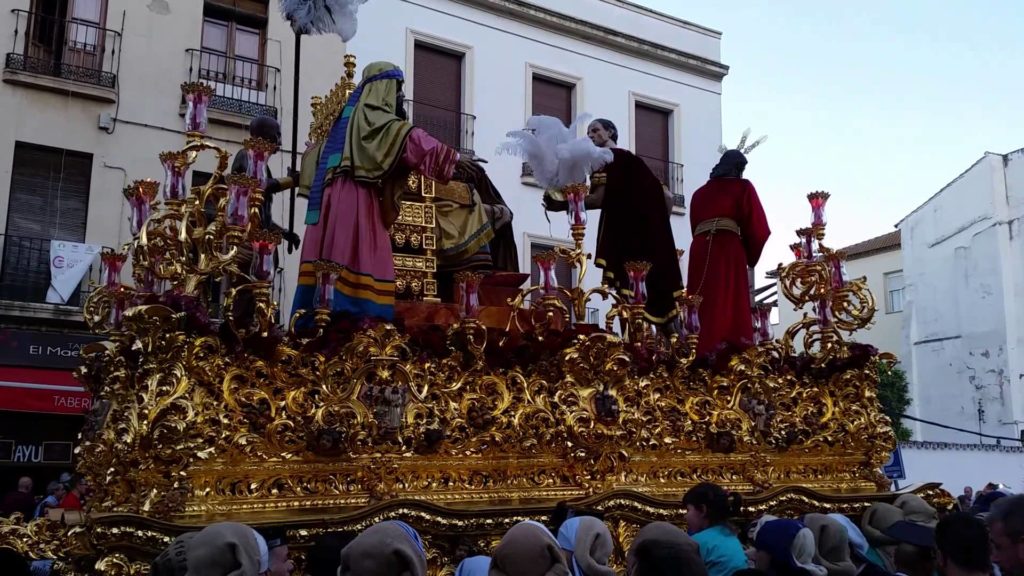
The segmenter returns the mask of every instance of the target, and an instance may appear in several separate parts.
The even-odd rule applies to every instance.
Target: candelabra
[[[850,333],[865,328],[872,322],[875,312],[875,302],[864,277],[849,279],[845,267],[846,254],[840,250],[833,250],[824,244],[826,229],[825,209],[830,193],[817,191],[807,195],[812,211],[812,226],[796,230],[799,242],[789,245],[796,260],[785,266],[779,265],[780,289],[797,310],[810,305],[813,311],[787,329],[781,341],[787,354],[794,351],[794,342],[801,338],[804,350],[818,363],[822,363],[831,358],[846,356],[847,348],[841,332]],[[758,327],[762,327],[766,322],[762,318]],[[759,339],[765,337],[767,333],[759,333]]]
[[[118,338],[128,309],[156,305],[184,308],[194,303],[207,310],[213,296],[209,287],[220,284],[223,295],[223,319],[238,337],[268,334],[278,306],[271,297],[276,267],[272,258],[282,235],[264,229],[260,213],[267,174],[267,159],[277,149],[275,144],[254,138],[243,143],[249,161],[247,174],[227,174],[230,152],[206,140],[208,105],[214,90],[208,85],[193,82],[181,85],[187,107],[185,117],[186,144],[182,149],[158,154],[164,173],[163,183],[150,179],[136,180],[122,191],[130,207],[129,221],[132,238],[117,251],[104,252],[103,284],[92,292],[85,305],[84,316],[92,330]],[[210,181],[197,186],[188,186],[189,171],[202,154],[211,154],[217,163]],[[133,282],[131,286],[121,283],[121,268],[130,257]]]

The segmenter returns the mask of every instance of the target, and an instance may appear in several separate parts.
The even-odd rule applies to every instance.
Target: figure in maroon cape
[[[667,325],[678,314],[674,296],[683,288],[670,220],[671,210],[663,185],[643,160],[629,151],[617,147],[618,132],[614,124],[607,119],[597,119],[588,126],[588,135],[595,146],[611,149],[613,161],[591,177],[591,191],[586,200],[587,209],[601,209],[595,259],[595,265],[603,270],[605,282],[621,292],[628,291],[630,285],[624,266],[627,261],[646,261],[652,265],[646,281],[648,297],[645,309],[646,320],[659,325]],[[565,203],[545,197],[545,206],[550,210],[566,210]]]
[[[748,160],[740,150],[727,150],[711,172],[709,181],[693,194],[690,210],[691,226],[693,232],[688,271],[688,294],[702,296],[699,314],[701,328],[697,354],[703,355],[725,348],[748,348],[753,342],[753,327],[751,311],[751,296],[747,270],[757,264],[770,232],[766,217],[755,189],[751,182],[742,177]]]

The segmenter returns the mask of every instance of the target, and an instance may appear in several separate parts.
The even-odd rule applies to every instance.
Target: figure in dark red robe
[[[770,233],[766,217],[755,189],[751,182],[742,177],[748,160],[740,150],[728,150],[711,172],[709,181],[693,194],[690,215],[693,238],[690,250],[687,290],[689,294],[702,296],[699,314],[701,328],[697,354],[704,355],[723,349],[745,348],[753,345],[753,326],[751,310],[751,289],[748,278],[748,267],[756,266]]]

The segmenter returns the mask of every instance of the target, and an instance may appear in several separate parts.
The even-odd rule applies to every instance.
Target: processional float
[[[698,482],[711,481],[746,494],[745,516],[823,511],[853,514],[894,496],[880,470],[894,446],[893,433],[876,397],[877,367],[895,359],[843,337],[870,324],[876,307],[865,280],[846,278],[843,253],[824,246],[826,192],[812,192],[813,226],[799,231],[793,262],[778,269],[782,293],[794,306],[814,310],[773,340],[766,307],[755,310],[759,343],[717,367],[695,362],[699,298],[681,294],[679,335],[664,338],[643,321],[644,283],[650,263],[629,263],[632,290],[624,298],[603,285],[586,291],[584,182],[565,188],[574,247],[536,256],[543,280],[511,299],[506,329],[487,327],[477,319],[479,275],[462,274],[456,290],[460,320],[444,328],[410,328],[333,316],[329,306],[337,271],[325,263],[318,268],[318,309],[298,313],[286,330],[275,321],[273,254],[281,238],[261,227],[262,178],[271,143],[246,140],[251,175],[226,175],[229,153],[204,138],[210,86],[185,84],[187,134],[185,148],[160,154],[165,180],[137,180],[123,191],[131,208],[132,241],[102,255],[103,281],[85,303],[84,316],[91,329],[108,339],[84,349],[77,376],[95,399],[76,454],[76,467],[95,488],[84,523],[72,526],[54,520],[0,523],[0,543],[33,558],[53,558],[57,574],[139,575],[148,573],[148,562],[177,535],[213,521],[228,519],[286,530],[297,560],[321,533],[361,529],[385,519],[405,519],[424,535],[432,574],[448,574],[466,554],[487,553],[509,527],[524,519],[544,520],[559,501],[603,512],[616,540],[618,567],[639,527],[653,519],[684,523],[680,494]],[[354,78],[354,58],[346,57],[349,69],[330,96],[315,100],[313,139],[336,119]],[[218,166],[207,184],[185,187],[190,166],[203,154],[214,156]],[[594,296],[612,301],[605,327],[575,323]],[[560,258],[572,264],[578,277],[572,288],[556,286],[552,267]],[[933,484],[916,490],[939,507],[951,505],[950,496]],[[122,283],[123,265],[130,263],[131,284]]]

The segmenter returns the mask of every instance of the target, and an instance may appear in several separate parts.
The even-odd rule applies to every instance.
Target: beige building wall
[[[143,177],[162,180],[163,172],[157,156],[161,151],[180,149],[184,144],[180,84],[189,79],[190,56],[186,50],[200,48],[203,20],[203,2],[198,0],[107,0],[105,27],[121,34],[120,47],[108,41],[103,49],[118,76],[115,90],[4,68],[0,94],[0,221],[7,227],[15,142],[21,142],[93,154],[85,243],[116,247],[130,239],[127,207],[120,191],[126,183]],[[308,104],[310,95],[327,93],[341,75],[344,45],[337,36],[303,37],[299,135],[299,148],[303,148],[310,120]],[[265,64],[280,70],[267,92],[267,103],[277,107],[282,126],[284,149],[291,145],[293,33],[277,12],[277,1],[270,2],[265,44]],[[212,112],[208,139],[234,153],[241,148],[251,116]],[[26,15],[0,10],[0,44],[9,52],[15,44],[21,52],[27,19]],[[287,194],[280,194],[274,201],[273,218],[287,227]],[[271,167],[275,174],[285,175],[291,157],[285,150],[272,158]],[[298,255],[281,250],[286,279],[296,276]],[[17,0],[4,7],[29,11],[33,6],[31,0]],[[214,163],[208,156],[194,165],[195,170],[211,171]],[[99,127],[101,115],[112,118],[112,133]],[[306,209],[301,199],[296,211],[298,221]]]

